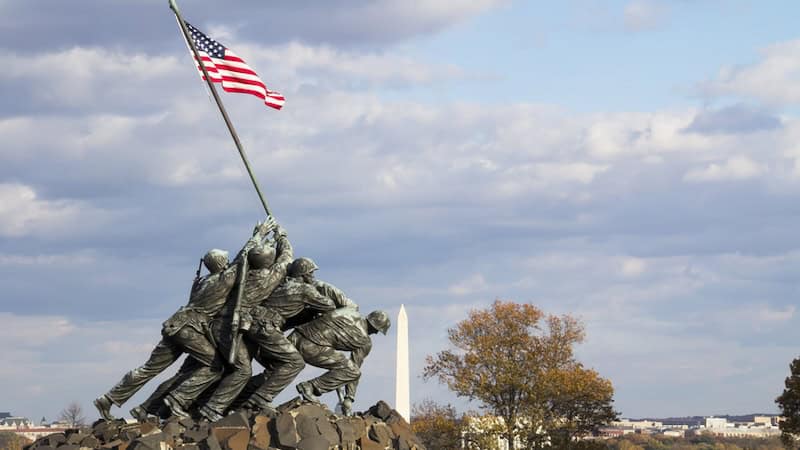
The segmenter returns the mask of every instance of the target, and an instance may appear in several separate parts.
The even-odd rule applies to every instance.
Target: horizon
[[[220,92],[277,221],[286,227],[297,256],[311,256],[319,266],[318,277],[339,287],[365,310],[384,309],[394,318],[402,302],[408,313],[412,405],[428,398],[464,409],[479,409],[436,382],[420,380],[425,357],[447,347],[446,329],[497,298],[530,303],[551,314],[575,314],[586,326],[586,341],[576,349],[580,361],[614,383],[614,407],[625,417],[677,417],[700,411],[737,415],[778,410],[774,402],[800,349],[796,275],[800,269],[800,145],[800,80],[800,36],[791,20],[800,10],[797,2],[622,0],[570,0],[557,5],[505,0],[404,3],[390,0],[322,2],[264,7],[261,1],[237,0],[223,9],[207,0],[181,4],[185,19],[244,58],[270,87],[286,96],[285,108],[275,112],[254,97]],[[145,359],[158,340],[162,322],[185,303],[199,256],[212,247],[238,251],[263,212],[223,123],[195,71],[166,0],[88,0],[77,4],[0,1],[0,48],[8,64],[0,76],[0,140],[0,287],[0,339],[3,343],[0,396],[14,414],[53,418],[73,399],[93,418],[92,401]],[[394,396],[394,334],[378,335],[365,363],[355,410]],[[125,415],[180,365],[176,364],[112,414]],[[276,401],[294,396],[291,385]],[[318,373],[307,369],[294,382]]]

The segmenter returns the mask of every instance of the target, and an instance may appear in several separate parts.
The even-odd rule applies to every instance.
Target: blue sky
[[[225,7],[203,0],[181,4],[187,19],[243,56],[273,88],[287,95],[287,107],[276,113],[247,95],[223,95],[277,219],[285,225],[299,255],[312,256],[321,267],[318,276],[346,290],[366,311],[381,308],[395,314],[403,302],[410,318],[413,403],[429,398],[467,409],[478,407],[454,397],[443,386],[419,379],[425,356],[446,347],[446,328],[498,298],[529,302],[552,314],[574,313],[586,323],[587,339],[578,349],[581,360],[614,382],[616,407],[625,417],[772,412],[790,361],[797,356],[800,189],[800,43],[793,22],[799,7],[792,2],[627,0],[615,1],[518,2],[497,0],[305,2],[301,5],[238,0]],[[0,51],[6,64],[0,83],[0,272],[1,410],[50,419],[72,399],[85,406],[143,360],[159,337],[160,323],[184,302],[199,257],[211,246],[236,250],[263,214],[222,122],[194,72],[165,1],[0,2]],[[357,409],[392,397],[394,336],[378,336],[365,368]],[[131,408],[155,387],[155,382],[130,402]]]

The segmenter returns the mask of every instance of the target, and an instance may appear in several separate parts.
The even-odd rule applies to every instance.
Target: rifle
[[[202,270],[203,262],[203,258],[200,258],[199,264],[195,275],[194,282],[196,282],[200,279],[200,275]]]
[[[244,252],[242,259],[239,265],[237,277],[238,279],[238,289],[234,305],[233,314],[231,325],[232,340],[231,345],[230,352],[228,356],[228,363],[233,364],[235,360],[241,338],[239,331],[241,318],[240,311],[242,298],[244,294],[246,280],[248,268],[248,252]]]

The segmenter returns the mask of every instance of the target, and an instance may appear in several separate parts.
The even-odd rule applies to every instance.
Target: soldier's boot
[[[259,395],[253,394],[242,406],[242,408],[249,410],[256,414],[271,417],[277,417],[277,411],[270,400],[265,399]]]
[[[271,404],[267,405],[264,405],[260,407],[253,410],[255,414],[272,418],[277,418],[278,414],[278,410]]]
[[[186,418],[190,417],[190,414],[184,410],[182,406],[174,399],[169,395],[163,399],[163,403],[167,406],[169,410],[171,415],[181,418]]]
[[[104,420],[111,421],[115,420],[115,417],[110,413],[110,409],[112,405],[111,399],[105,394],[104,394],[97,398],[93,402],[94,406],[96,407],[100,415]]]
[[[296,387],[297,391],[302,396],[304,400],[311,402],[318,403],[320,402],[319,398],[316,396],[314,387],[310,382],[307,381],[299,383]]]
[[[137,406],[130,410],[130,412],[131,416],[139,422],[146,422],[148,417],[148,414],[146,410],[141,406]]]
[[[215,422],[223,418],[224,416],[206,405],[205,405],[199,409],[199,413],[201,417],[211,422]]]

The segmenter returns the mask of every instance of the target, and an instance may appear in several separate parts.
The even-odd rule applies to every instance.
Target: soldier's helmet
[[[266,244],[255,247],[248,252],[248,264],[250,269],[263,269],[269,267],[275,262],[276,250],[272,245]]]
[[[229,263],[228,258],[229,255],[227,251],[222,250],[218,249],[211,249],[205,254],[203,258],[203,262],[207,269],[212,273],[217,273],[223,270]]]
[[[377,310],[372,312],[367,315],[366,319],[370,325],[385,335],[390,327],[391,323],[389,318],[386,312],[379,310]]]
[[[310,258],[302,257],[294,260],[290,266],[287,274],[291,277],[298,278],[302,276],[313,272],[319,268]]]

